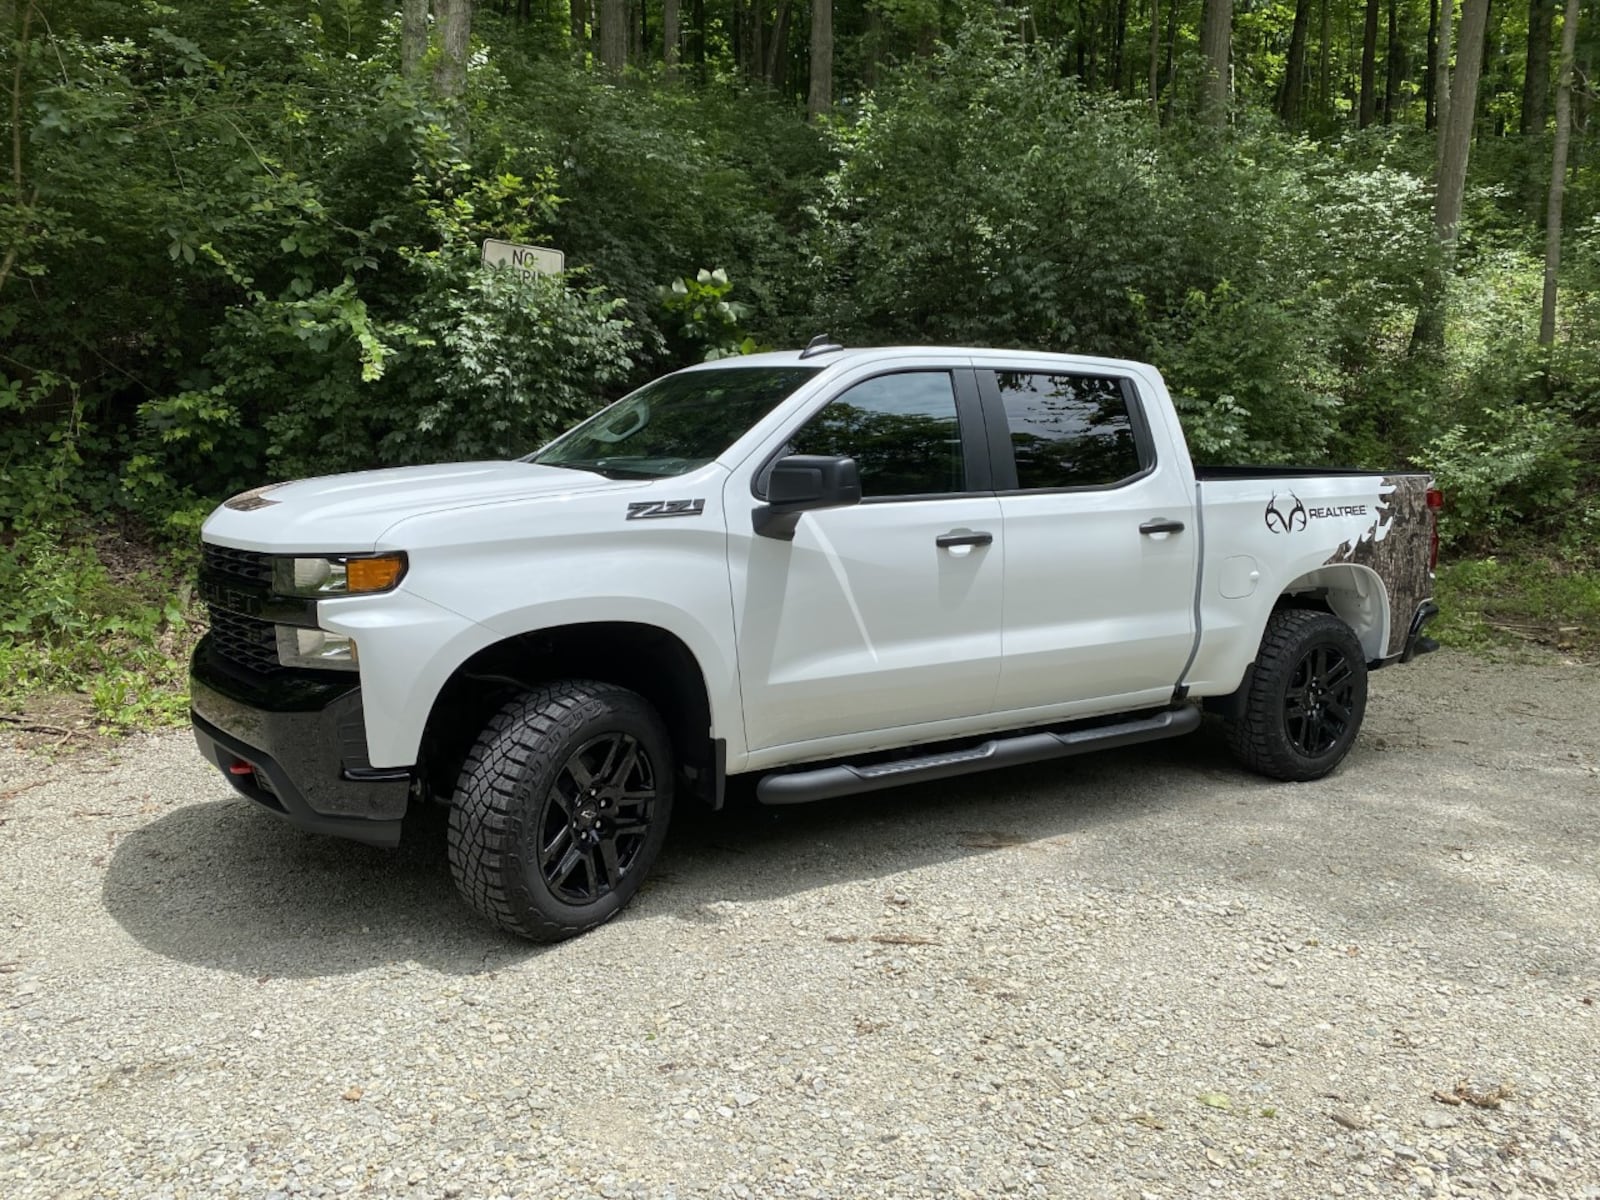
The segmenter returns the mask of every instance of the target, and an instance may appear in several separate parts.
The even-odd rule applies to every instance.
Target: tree
[[[1364,129],[1372,124],[1376,110],[1375,69],[1379,8],[1379,0],[1366,0],[1365,20],[1360,71],[1360,85],[1358,109],[1358,128]]]
[[[434,73],[435,89],[440,98],[447,100],[458,98],[464,89],[467,59],[469,54],[472,8],[472,0],[434,0],[434,11],[440,31],[440,53]]]
[[[426,55],[429,37],[428,28],[429,0],[404,0],[402,12],[402,73],[408,78],[415,79],[420,72]]]
[[[1482,64],[1489,0],[1463,0],[1461,37],[1458,46],[1455,76],[1451,89],[1454,98],[1440,124],[1434,212],[1435,232],[1441,248],[1440,262],[1431,270],[1413,334],[1413,345],[1442,346],[1444,331],[1445,278],[1453,262],[1476,111],[1477,87]]]
[[[1152,112],[1159,115],[1159,99],[1160,20],[1160,0],[1150,0],[1150,25],[1148,75],[1148,91]]]
[[[663,0],[663,62],[669,76],[675,73],[680,55],[680,33],[681,11],[680,0]]]
[[[1200,50],[1205,64],[1205,74],[1200,93],[1200,107],[1203,120],[1220,127],[1226,120],[1230,90],[1229,82],[1232,24],[1232,0],[1205,0]]]
[[[1541,135],[1545,129],[1549,83],[1550,48],[1554,9],[1553,0],[1529,0],[1527,45],[1519,127],[1522,135]]]
[[[628,25],[626,0],[599,0],[599,55],[602,66],[615,73],[620,73],[626,64],[627,54]]]
[[[1305,53],[1310,13],[1310,0],[1297,0],[1284,78],[1278,99],[1278,110],[1280,118],[1287,124],[1294,125],[1300,120],[1305,70]]]
[[[810,76],[807,107],[809,116],[814,119],[830,111],[833,103],[833,59],[834,41],[832,0],[812,0],[812,17],[810,39]]]
[[[1438,36],[1435,48],[1436,70],[1436,84],[1434,92],[1435,125],[1440,131],[1440,143],[1442,146],[1442,131],[1447,119],[1450,102],[1450,60],[1452,49],[1452,17],[1455,0],[1440,0]]]
[[[1579,0],[1566,0],[1556,96],[1556,124],[1546,222],[1546,243],[1539,343],[1549,348],[1554,343],[1558,274],[1561,250],[1564,187],[1572,119],[1572,83],[1579,12]]]

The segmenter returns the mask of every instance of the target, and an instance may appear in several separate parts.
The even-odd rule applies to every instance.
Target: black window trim
[[[791,435],[799,431],[829,404],[860,385],[888,375],[942,373],[951,376],[967,486],[963,491],[863,497],[860,503],[866,505],[978,498],[993,496],[993,446],[975,369],[969,366],[931,364],[918,366],[900,363],[854,378],[811,408],[784,434],[782,443],[771,452],[752,476],[751,491],[754,497],[764,502],[767,497],[767,482],[774,464],[783,457]]]
[[[1063,494],[1113,491],[1129,486],[1151,475],[1159,464],[1155,443],[1136,385],[1131,377],[1112,371],[1093,371],[1030,366],[999,367],[986,365],[975,369],[991,454],[991,477],[997,495]],[[1024,488],[1019,486],[1014,451],[1003,401],[996,376],[1001,372],[1036,375],[1058,375],[1111,379],[1119,384],[1128,413],[1141,466],[1139,470],[1112,482],[1055,487]]]

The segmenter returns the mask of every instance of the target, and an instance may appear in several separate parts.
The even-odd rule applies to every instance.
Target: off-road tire
[[[1280,780],[1307,781],[1323,777],[1336,768],[1350,750],[1359,731],[1367,702],[1367,673],[1365,655],[1353,630],[1341,619],[1324,611],[1288,608],[1274,612],[1268,622],[1244,700],[1241,715],[1225,723],[1230,750],[1238,762],[1263,775]],[[1349,669],[1336,688],[1317,691],[1314,684],[1319,675],[1314,665],[1338,661]],[[1308,710],[1318,715],[1307,719]]]
[[[531,940],[549,942],[572,937],[602,924],[628,904],[659,853],[671,814],[675,768],[670,738],[658,714],[641,696],[617,685],[593,681],[563,681],[525,692],[504,705],[489,722],[463,763],[450,811],[448,853],[454,881],[469,904],[501,929]],[[566,795],[575,781],[568,765],[589,746],[617,737],[631,740],[645,758],[655,787],[645,831],[628,842],[633,850],[625,872],[591,902],[581,903],[557,893],[541,867],[540,831],[548,820],[562,818],[550,809],[552,791],[561,782],[562,813],[571,807]],[[604,868],[591,858],[591,880]],[[566,837],[577,838],[575,816]]]

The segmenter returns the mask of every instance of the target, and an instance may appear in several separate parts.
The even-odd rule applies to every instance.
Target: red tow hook
[[[232,765],[228,767],[228,773],[235,776],[241,776],[252,775],[255,769],[252,765],[241,760],[236,760]]]

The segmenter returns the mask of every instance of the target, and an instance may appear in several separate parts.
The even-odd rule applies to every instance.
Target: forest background
[[[0,507],[0,718],[42,729],[149,725],[182,718],[185,651],[203,622],[189,587],[200,520],[221,497],[272,479],[433,460],[518,455],[648,377],[709,356],[801,344],[822,330],[847,344],[959,342],[1135,357],[1164,371],[1199,460],[1426,467],[1446,490],[1443,634],[1458,645],[1532,637],[1579,657],[1600,651],[1600,146],[1595,117],[1600,14],[1582,0],[714,0],[0,0]],[[478,263],[484,237],[560,247],[567,274],[526,280]]]

